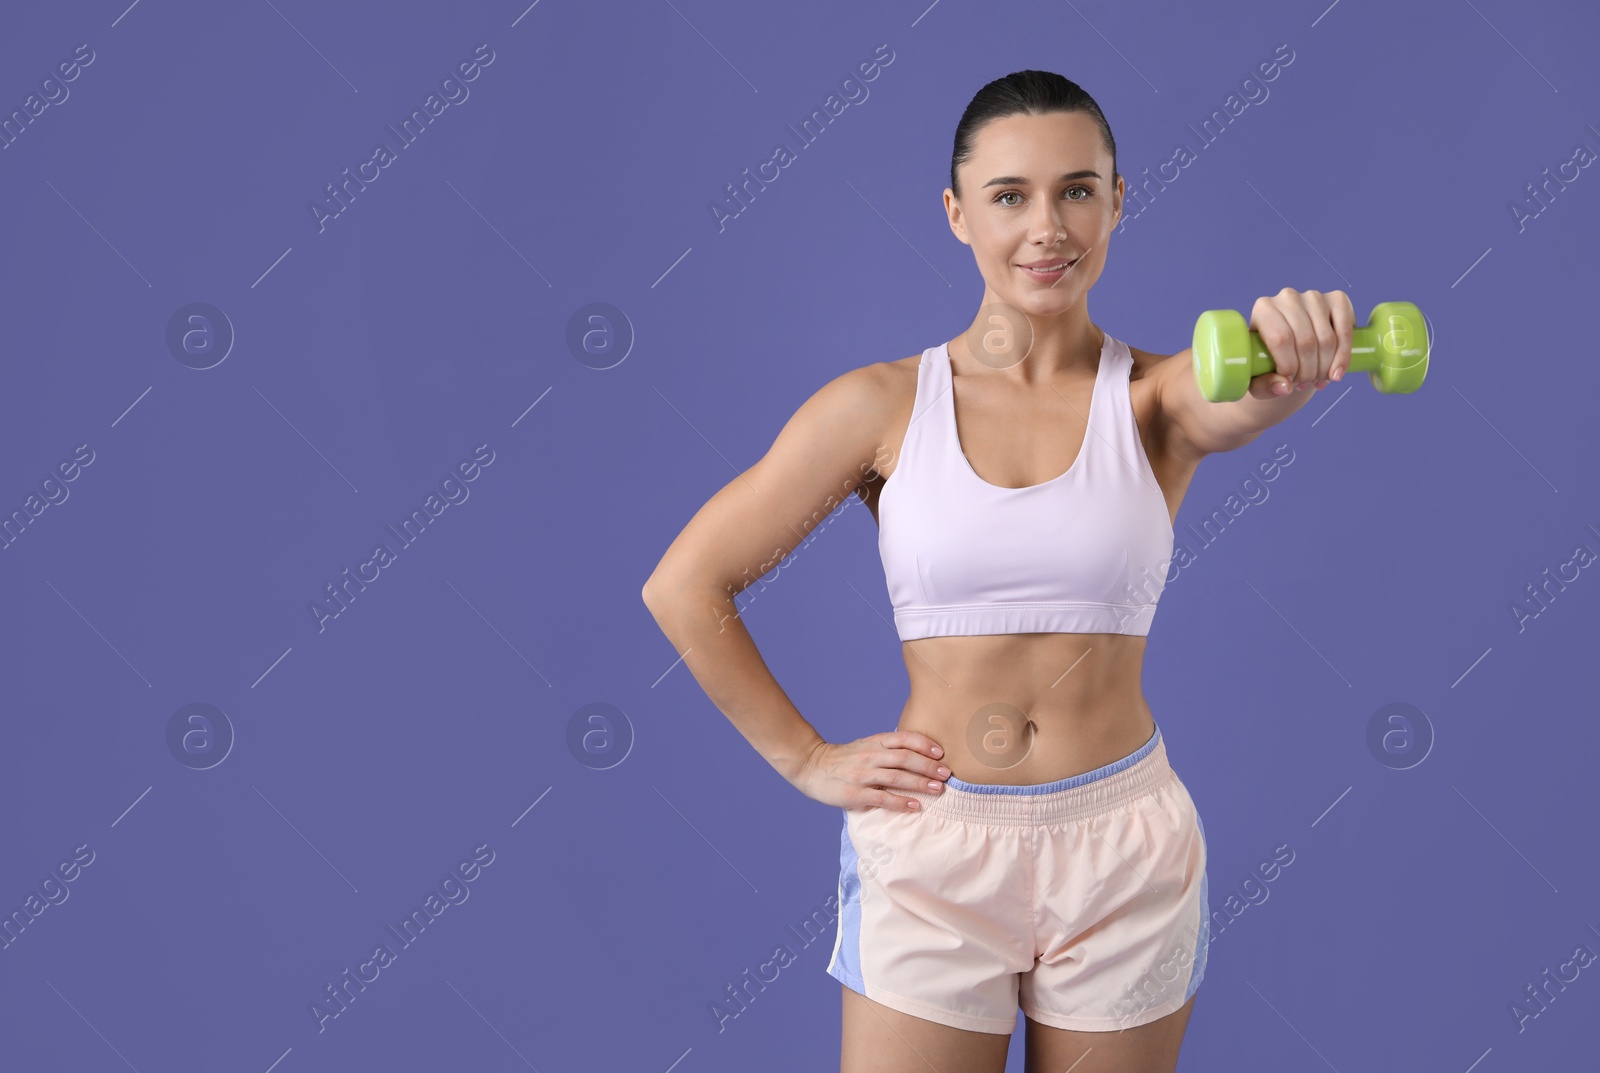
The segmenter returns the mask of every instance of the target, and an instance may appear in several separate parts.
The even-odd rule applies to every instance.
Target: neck
[[[949,344],[950,353],[965,363],[1008,373],[1025,382],[1042,382],[1063,374],[1072,375],[1095,371],[1107,334],[1091,323],[1081,307],[1050,317],[1026,316],[1011,306],[997,303],[984,305],[975,321]]]

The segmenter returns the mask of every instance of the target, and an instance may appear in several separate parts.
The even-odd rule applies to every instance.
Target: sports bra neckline
[[[1071,475],[1084,467],[1084,456],[1089,452],[1094,433],[1093,421],[1098,411],[1096,404],[1100,398],[1109,349],[1112,344],[1111,336],[1102,330],[1103,340],[1098,357],[1085,424],[1084,438],[1072,462],[1065,471],[1043,481],[1022,486],[1006,486],[993,483],[979,475],[961,445],[960,431],[955,411],[953,366],[948,351],[948,341],[936,348],[945,364],[947,383],[947,402],[943,405],[944,416],[962,460],[964,469],[977,482],[997,492],[1022,492],[1040,489],[1066,481]]]

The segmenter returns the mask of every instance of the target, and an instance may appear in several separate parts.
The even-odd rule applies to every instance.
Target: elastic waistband
[[[1129,755],[1088,772],[1045,783],[1016,785],[971,783],[951,776],[943,791],[909,792],[921,799],[925,813],[938,813],[961,819],[1000,825],[1031,825],[1070,821],[1093,815],[1139,797],[1161,786],[1172,774],[1158,725],[1147,742]]]

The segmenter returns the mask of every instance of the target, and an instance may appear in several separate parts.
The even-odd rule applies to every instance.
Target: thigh
[[[927,1073],[931,1070],[967,1073],[1003,1073],[1011,1035],[964,1030],[930,1021],[889,1008],[841,985],[843,999],[840,1073]]]
[[[1059,1029],[1027,1019],[1025,1031],[1025,1073],[1058,1073],[1070,1069],[1072,1073],[1174,1073],[1196,994],[1191,996],[1177,1010],[1152,1022],[1118,1031],[1089,1032]]]

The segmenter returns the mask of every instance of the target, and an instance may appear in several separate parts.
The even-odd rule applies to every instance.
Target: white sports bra
[[[1140,439],[1128,384],[1134,358],[1126,345],[1106,334],[1100,354],[1084,442],[1070,469],[1050,480],[1018,489],[994,485],[978,476],[959,446],[947,343],[924,350],[918,367],[915,403],[897,467],[879,490],[878,544],[899,638],[1034,632],[1148,634],[1172,556],[1174,533],[1166,502]]]

